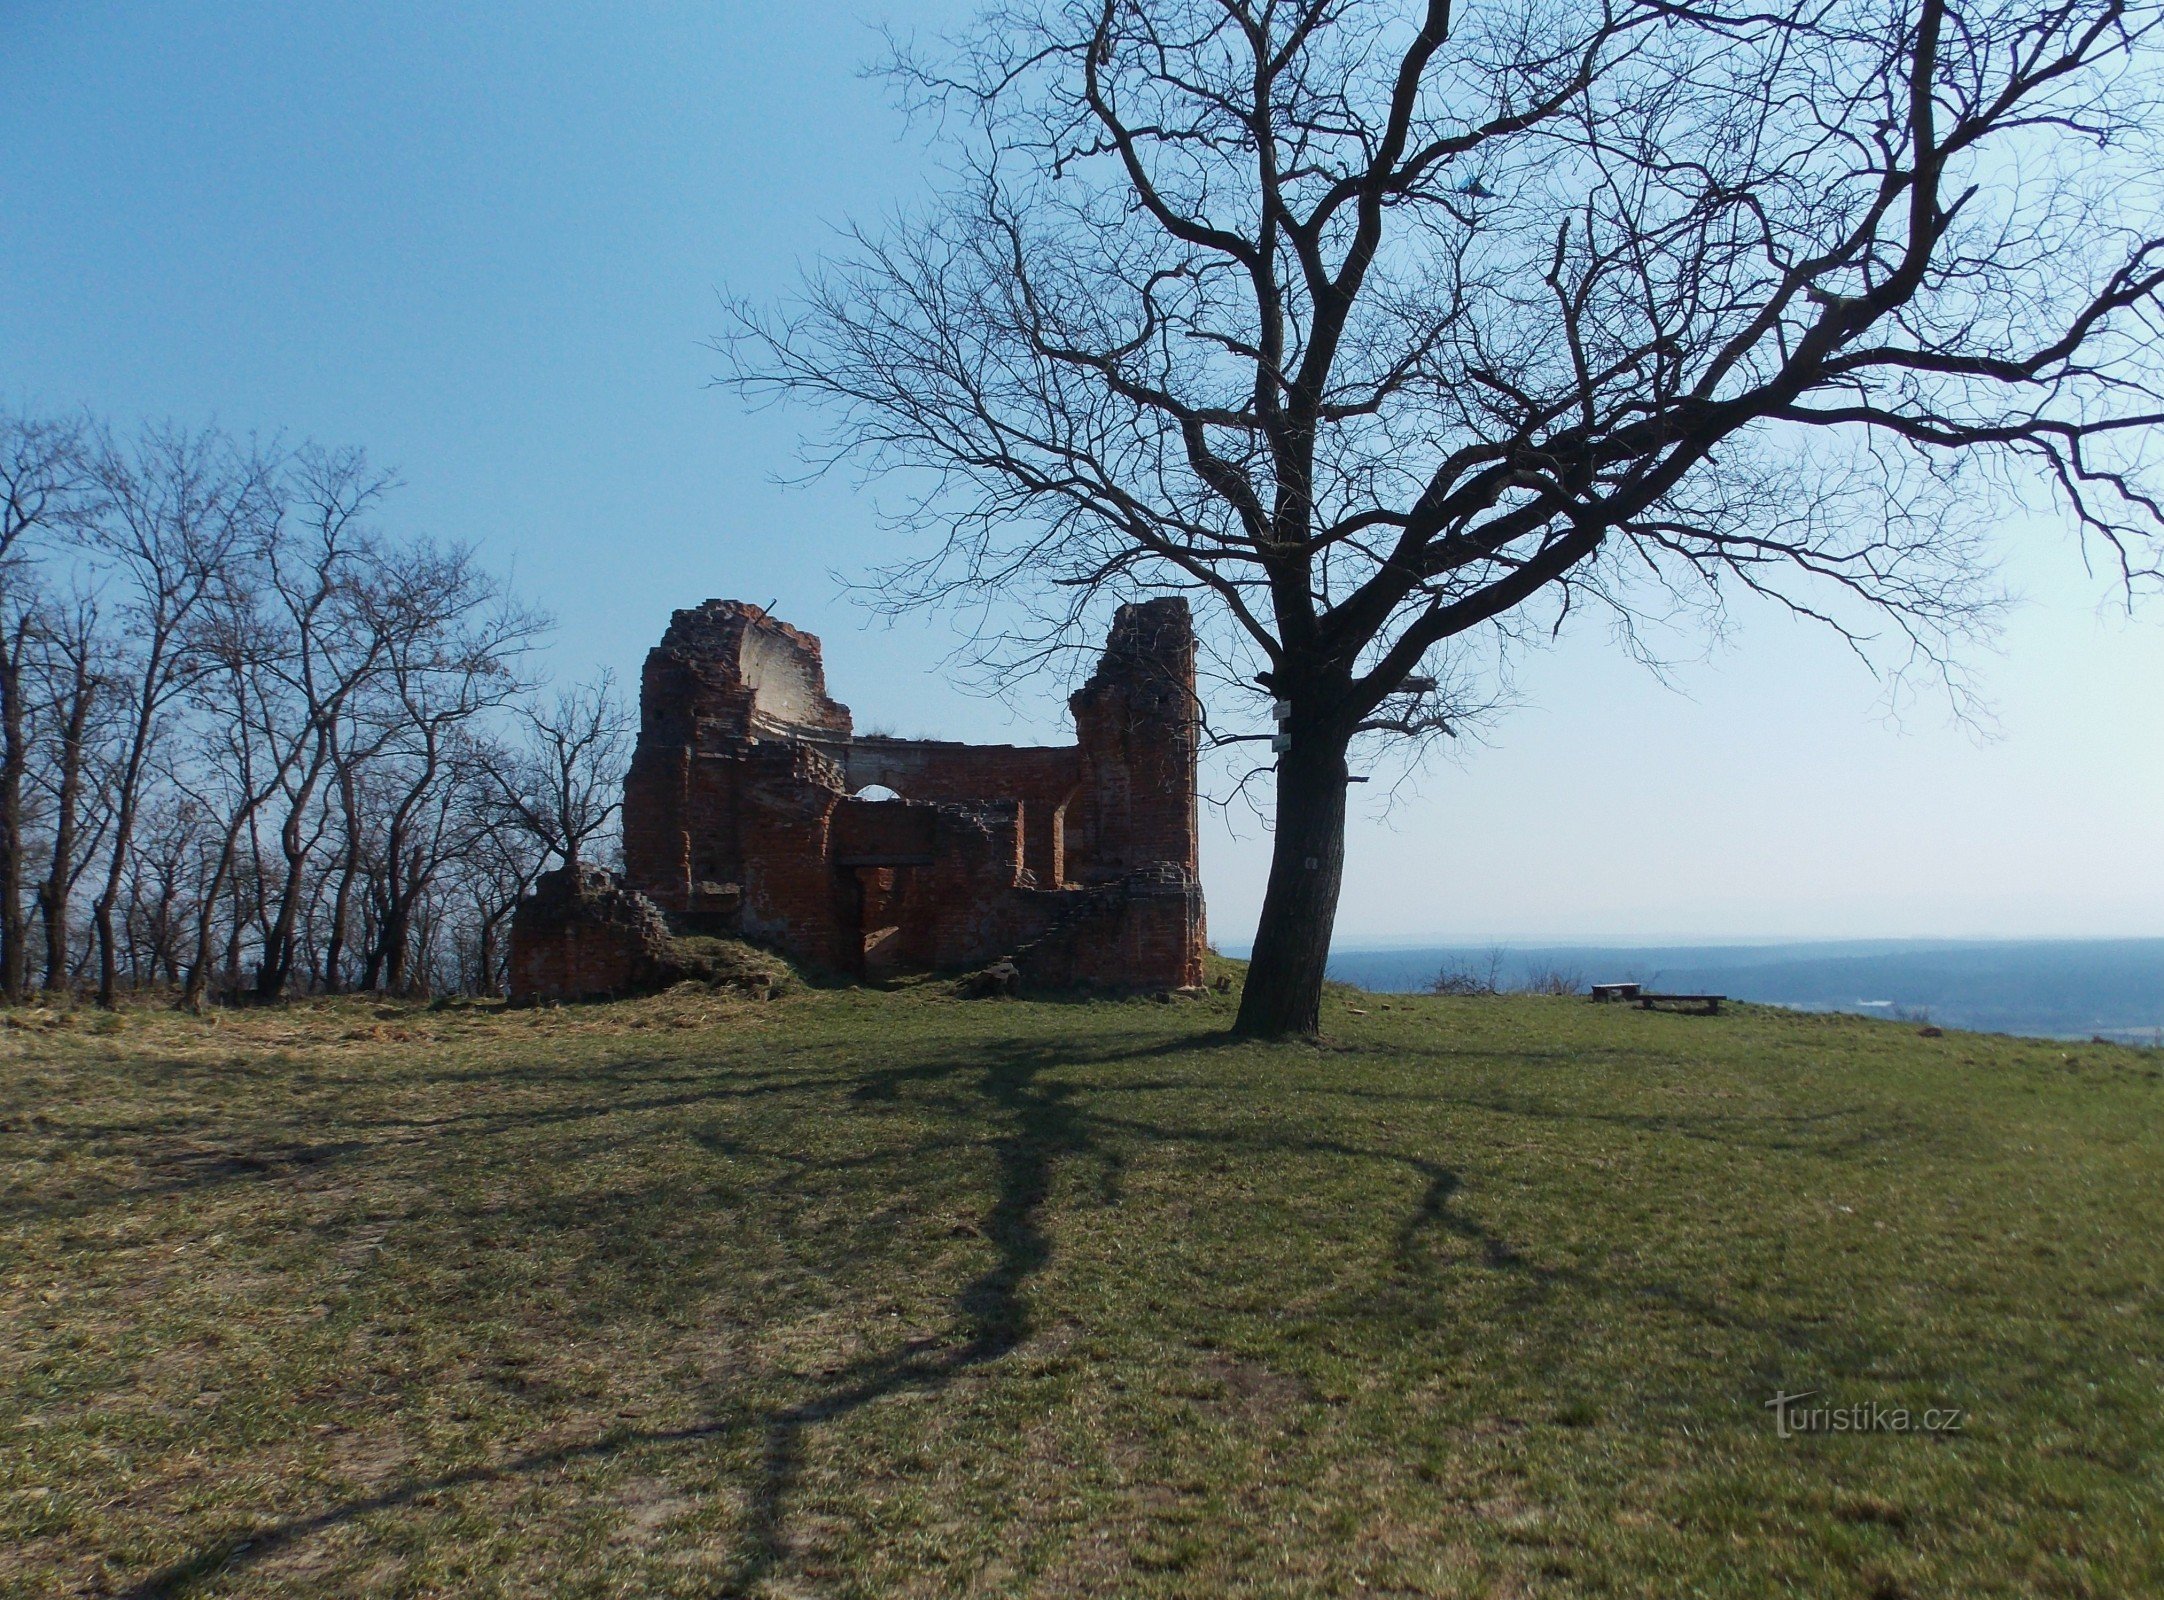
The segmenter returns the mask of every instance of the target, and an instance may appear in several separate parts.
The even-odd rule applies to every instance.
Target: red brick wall
[[[624,826],[627,881],[693,927],[721,921],[819,968],[860,972],[867,934],[876,937],[880,960],[931,968],[974,966],[1032,945],[1036,981],[1160,987],[1200,982],[1203,935],[1197,844],[1194,643],[1183,600],[1121,607],[1099,668],[1072,700],[1078,744],[1048,748],[851,737],[848,708],[826,698],[819,642],[748,605],[717,601],[677,614],[643,673],[641,737],[626,783]],[[856,801],[853,792],[873,783],[895,789],[901,802]]]
[[[1022,891],[1019,897],[1045,930],[1036,940],[1024,942],[1014,954],[1027,980],[1034,985],[1060,987],[1077,984],[1119,989],[1167,989],[1198,986],[1203,982],[1204,928],[1200,886],[1172,869],[1142,870],[1121,881],[1062,891]]]
[[[744,932],[780,947],[799,960],[830,970],[853,971],[859,960],[855,881],[833,865],[829,834],[833,814],[844,798],[833,762],[804,747],[760,744],[751,746],[742,760],[734,789],[744,897],[742,923]]]
[[[574,873],[561,869],[545,875],[514,911],[509,988],[514,1003],[602,998],[633,994],[672,981],[676,975],[669,931],[658,907],[599,870],[585,867]]]
[[[847,781],[852,792],[876,783],[891,788],[905,799],[944,801],[1013,800],[1023,804],[1026,816],[1024,864],[1041,886],[1056,887],[1063,879],[1066,868],[1063,832],[1066,808],[1082,782],[1078,747],[977,746],[950,742],[863,737],[852,740],[844,758]]]
[[[1194,640],[1184,601],[1162,600],[1121,607],[1105,654],[1093,676],[1070,700],[1081,745],[1083,786],[1078,810],[1070,808],[1069,852],[1082,858],[1070,875],[1078,881],[1109,880],[1141,867],[1170,862],[1194,877],[1200,871],[1195,777],[1200,724],[1197,714]]]

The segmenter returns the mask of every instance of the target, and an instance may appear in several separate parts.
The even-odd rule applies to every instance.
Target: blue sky
[[[189,419],[364,445],[405,480],[393,517],[409,529],[474,540],[559,622],[552,662],[567,675],[609,665],[629,683],[672,608],[715,594],[763,602],[826,639],[831,690],[867,725],[985,740],[1060,739],[1065,715],[1051,684],[1009,706],[962,693],[941,671],[952,638],[938,620],[877,625],[842,595],[829,572],[860,572],[892,553],[865,492],[843,478],[804,488],[779,484],[809,417],[753,412],[709,385],[722,291],[771,300],[850,216],[876,218],[929,181],[928,153],[861,69],[878,56],[877,24],[929,32],[966,10],[953,4],[178,5],[5,0],[0,9],[0,393],[19,406]],[[2009,529],[2007,574],[2025,597],[1996,653],[1973,658],[1997,724],[1984,738],[1924,702],[1891,719],[1880,687],[1834,644],[1778,617],[1747,615],[1732,644],[1658,682],[1592,630],[1523,665],[1518,711],[1354,826],[1339,941],[2164,934],[2164,605],[2128,622],[2058,532]],[[1267,843],[1250,818],[1211,821],[1204,874],[1218,937],[1243,942],[1258,908]]]

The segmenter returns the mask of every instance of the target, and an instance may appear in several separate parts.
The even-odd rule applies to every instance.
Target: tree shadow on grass
[[[875,1101],[903,1081],[974,1076],[973,1093],[954,1100],[998,1117],[999,1132],[989,1142],[995,1173],[993,1196],[980,1230],[994,1247],[994,1260],[952,1295],[953,1332],[939,1341],[912,1339],[885,1353],[854,1360],[826,1374],[814,1395],[772,1412],[717,1417],[687,1428],[663,1431],[614,1429],[589,1442],[524,1455],[504,1463],[421,1479],[308,1516],[225,1536],[127,1590],[129,1600],[179,1600],[205,1583],[338,1527],[451,1490],[533,1474],[638,1447],[711,1440],[756,1430],[762,1439],[760,1474],[749,1503],[749,1548],[722,1593],[741,1593],[755,1585],[786,1555],[789,1500],[800,1476],[806,1432],[901,1391],[942,1391],[971,1370],[997,1361],[1030,1339],[1034,1328],[1026,1289],[1054,1248],[1039,1216],[1057,1163],[1093,1151],[1086,1118],[1076,1110],[1071,1085],[1041,1081],[1055,1055],[995,1052],[988,1064],[947,1064],[930,1073],[911,1068],[860,1075],[862,1098]],[[848,1157],[835,1165],[858,1166],[860,1158]],[[835,1087],[830,1079],[804,1089]]]
[[[634,1447],[690,1443],[714,1439],[742,1431],[749,1418],[708,1421],[675,1430],[613,1430],[594,1440],[521,1456],[505,1463],[475,1467],[406,1482],[379,1494],[345,1502],[317,1514],[224,1535],[124,1592],[123,1600],[182,1600],[208,1581],[275,1556],[309,1539],[375,1514],[404,1508],[428,1497],[479,1484],[532,1475]]]
[[[1737,1325],[1738,1313],[1661,1284],[1619,1284],[1577,1267],[1547,1264],[1454,1204],[1463,1189],[1459,1172],[1431,1157],[1333,1137],[1318,1129],[1186,1126],[1091,1106],[1089,1096],[1205,1089],[1205,1083],[1155,1077],[1130,1083],[1079,1084],[1050,1076],[1058,1070],[1246,1047],[1216,1038],[1183,1037],[1112,1050],[1064,1041],[942,1041],[937,1057],[903,1065],[793,1073],[751,1073],[673,1093],[475,1114],[451,1119],[461,1140],[628,1114],[644,1117],[733,1100],[842,1094],[846,1105],[875,1109],[898,1102],[951,1119],[964,1130],[991,1119],[992,1137],[920,1138],[904,1150],[830,1155],[794,1163],[777,1185],[782,1200],[813,1171],[859,1172],[925,1149],[985,1149],[992,1169],[991,1199],[980,1221],[994,1259],[949,1295],[950,1331],[938,1338],[912,1338],[828,1370],[794,1402],[766,1409],[722,1407],[705,1421],[677,1430],[608,1429],[594,1439],[419,1480],[308,1516],[224,1537],[129,1590],[130,1600],[176,1600],[216,1577],[256,1563],[332,1529],[451,1490],[526,1476],[632,1449],[739,1438],[758,1440],[757,1476],[749,1496],[743,1553],[721,1593],[747,1593],[788,1560],[791,1508],[802,1483],[810,1433],[904,1392],[937,1393],[1023,1347],[1036,1331],[1029,1289],[1056,1249],[1043,1214],[1055,1175],[1073,1163],[1098,1163],[1101,1198],[1116,1199],[1124,1140],[1233,1151],[1252,1157],[1371,1162],[1397,1167],[1418,1181],[1421,1191],[1394,1234],[1393,1261],[1413,1261],[1423,1237],[1441,1229],[1469,1242],[1485,1270],[1511,1275],[1536,1300],[1564,1289],[1591,1297],[1625,1295],[1656,1299],[1710,1322]],[[1748,1140],[1748,1119],[1631,1118],[1641,1131]],[[1438,1086],[1431,1099],[1509,1115],[1560,1116],[1560,1111],[1462,1101]],[[1763,1327],[1789,1343],[1806,1335],[1791,1324]],[[635,1066],[611,1078],[637,1081]],[[681,1058],[653,1064],[682,1071]],[[1623,1120],[1589,1110],[1592,1120]]]
[[[289,1178],[298,1173],[428,1145],[443,1138],[480,1139],[640,1115],[683,1111],[706,1105],[812,1093],[857,1081],[857,1073],[817,1076],[799,1072],[750,1075],[730,1084],[714,1083],[711,1068],[698,1087],[677,1092],[520,1109],[465,1112],[439,1117],[340,1117],[341,1124],[368,1136],[333,1140],[235,1135],[226,1127],[231,1119],[198,1118],[178,1125],[171,1117],[131,1123],[55,1123],[38,1129],[40,1136],[76,1154],[128,1160],[150,1181],[110,1184],[96,1193],[49,1200],[11,1197],[0,1202],[0,1223],[69,1219],[150,1200],[209,1192],[235,1183]],[[635,1060],[629,1067],[619,1062],[609,1077],[637,1079],[636,1066],[685,1067],[681,1059]],[[567,1082],[590,1084],[596,1073],[559,1075]],[[465,1081],[474,1075],[456,1072],[443,1081]]]
[[[954,1302],[959,1343],[929,1351],[912,1342],[889,1354],[850,1363],[821,1394],[772,1416],[767,1423],[761,1481],[752,1499],[751,1550],[722,1593],[746,1593],[785,1555],[788,1499],[801,1473],[804,1436],[809,1429],[904,1390],[941,1391],[971,1370],[999,1360],[1025,1342],[1034,1329],[1025,1288],[1051,1257],[1053,1246],[1040,1217],[1057,1161],[1092,1153],[1095,1144],[1073,1100],[1073,1085],[1039,1081],[1050,1062],[1034,1053],[991,1062],[982,1069],[977,1089],[981,1101],[1003,1119],[1003,1131],[992,1143],[997,1185],[982,1229],[996,1250],[993,1264],[959,1289]],[[967,1068],[949,1066],[942,1070],[890,1069],[871,1074],[851,1097],[860,1101],[897,1097],[901,1082],[951,1077]]]

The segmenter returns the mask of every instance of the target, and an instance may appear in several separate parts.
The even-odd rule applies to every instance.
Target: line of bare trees
[[[467,547],[391,535],[379,520],[393,482],[359,451],[274,445],[166,424],[123,437],[93,418],[36,418],[0,410],[0,998],[160,991],[185,1004],[360,990],[410,995],[499,991],[512,912],[532,881],[552,864],[607,855],[628,726],[608,680],[548,695],[536,684],[529,660],[547,619],[514,599]]]

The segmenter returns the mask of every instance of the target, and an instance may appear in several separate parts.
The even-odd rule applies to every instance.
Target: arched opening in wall
[[[872,783],[864,786],[856,791],[853,798],[869,801],[896,801],[904,798],[901,794],[884,784]]]

